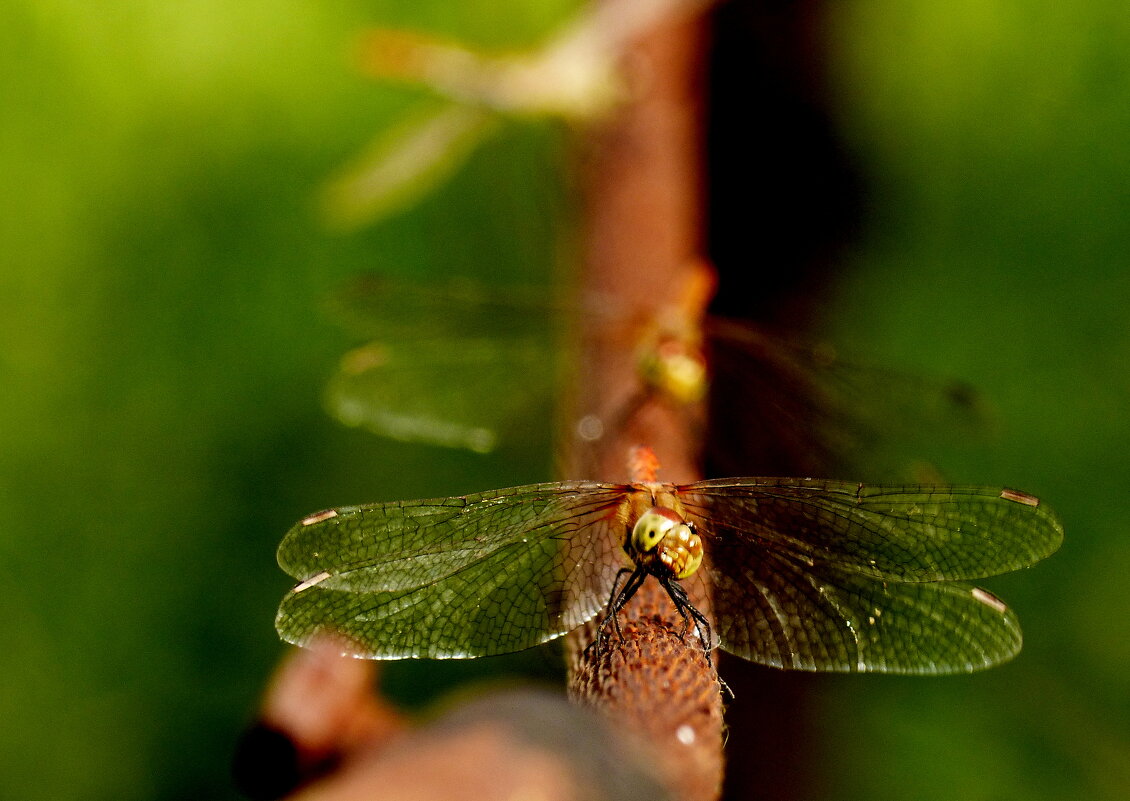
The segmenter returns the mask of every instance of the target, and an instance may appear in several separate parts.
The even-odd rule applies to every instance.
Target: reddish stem
[[[647,35],[629,55],[636,79],[636,99],[586,140],[583,292],[615,299],[618,308],[656,310],[684,286],[696,268],[702,244],[702,138],[701,75],[706,26],[700,19],[660,27]],[[682,638],[683,621],[657,582],[648,580],[622,613],[623,642],[613,642],[601,655],[588,648],[596,629],[594,622],[568,637],[571,654],[570,689],[572,696],[603,711],[616,726],[648,743],[656,755],[655,768],[681,798],[705,801],[719,796],[722,776],[722,731],[721,694],[717,674],[693,636]],[[646,401],[594,443],[574,443],[565,460],[567,477],[629,481],[627,457],[633,446],[647,444],[659,459],[659,480],[682,483],[700,479],[698,415],[655,397]],[[572,419],[617,420],[617,407],[642,393],[634,341],[594,333],[586,337],[579,370],[580,383]],[[694,606],[710,616],[709,590],[700,579],[685,582]]]

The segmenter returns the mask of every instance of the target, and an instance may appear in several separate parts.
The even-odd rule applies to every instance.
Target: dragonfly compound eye
[[[702,542],[693,525],[684,520],[676,511],[663,507],[653,507],[639,517],[633,529],[630,540],[631,550],[637,557],[638,562],[658,569],[663,573],[679,578],[684,578],[692,574],[702,562]]]

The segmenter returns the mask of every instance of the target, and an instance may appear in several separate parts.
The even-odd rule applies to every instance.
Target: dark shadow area
[[[819,313],[822,289],[839,253],[857,232],[862,194],[859,180],[833,125],[823,80],[825,62],[820,34],[823,5],[817,0],[742,0],[721,5],[714,15],[709,81],[708,128],[708,253],[718,270],[719,286],[711,314],[744,320],[804,337]],[[822,788],[815,786],[812,745],[811,677],[779,671],[724,656],[721,671],[735,694],[727,709],[728,736],[725,799],[799,799],[820,797]],[[708,453],[730,440],[727,432],[746,425],[749,415],[773,407],[770,399],[746,397],[749,382],[730,382],[717,375],[711,394],[711,430]],[[758,428],[768,440],[744,455],[727,455],[725,469],[748,475],[789,475],[798,467],[791,444],[775,442],[771,420]],[[719,459],[707,459],[706,475],[715,477]]]
[[[816,0],[739,0],[721,5],[714,15],[708,93],[708,252],[719,272],[719,290],[711,310],[718,315],[751,319],[767,325],[803,330],[810,320],[827,273],[834,268],[837,255],[857,231],[862,197],[859,177],[834,126],[825,85],[821,30],[822,4]]]

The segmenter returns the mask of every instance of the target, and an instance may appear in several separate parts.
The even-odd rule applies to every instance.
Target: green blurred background
[[[348,502],[450,494],[549,478],[551,433],[488,457],[392,443],[335,425],[321,410],[320,393],[350,337],[327,320],[320,303],[346,276],[373,269],[411,276],[480,275],[496,281],[549,280],[566,217],[560,131],[534,121],[502,128],[449,182],[408,212],[352,234],[330,234],[317,222],[314,199],[324,180],[383,129],[429,100],[424,91],[367,83],[349,65],[357,31],[372,24],[419,27],[493,47],[533,42],[572,9],[567,2],[189,2],[9,0],[0,11],[0,478],[4,645],[0,653],[0,796],[25,799],[226,797],[229,751],[279,655],[271,617],[289,582],[274,565],[274,546],[291,522],[310,510]],[[810,764],[827,798],[1009,799],[1124,798],[1130,793],[1130,540],[1125,535],[1124,487],[1129,485],[1130,270],[1130,18],[1120,2],[852,0],[828,17],[837,121],[871,188],[863,233],[833,285],[823,333],[844,350],[881,365],[969,379],[991,402],[998,430],[991,447],[930,454],[953,480],[1017,486],[1046,498],[1066,520],[1065,549],[1038,569],[992,583],[1021,613],[1027,645],[1018,661],[982,675],[938,680],[813,676],[819,704]],[[551,650],[508,659],[387,669],[385,677],[403,700],[420,703],[451,681],[500,672],[558,673]]]

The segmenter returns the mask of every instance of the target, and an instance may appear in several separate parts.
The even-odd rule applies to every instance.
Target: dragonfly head
[[[707,366],[700,349],[677,339],[666,339],[655,344],[640,357],[639,367],[641,375],[648,386],[665,394],[681,404],[688,405],[701,400],[705,395],[708,385]]]
[[[640,516],[631,530],[626,550],[635,563],[645,567],[651,572],[681,579],[688,577],[698,569],[703,557],[702,542],[693,525],[672,509],[654,505]]]

